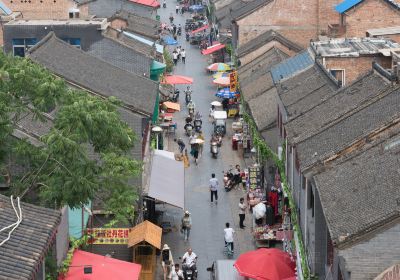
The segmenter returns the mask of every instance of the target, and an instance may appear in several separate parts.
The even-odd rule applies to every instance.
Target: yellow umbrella
[[[217,72],[217,73],[213,75],[213,79],[216,79],[222,77],[228,77],[229,75],[229,73],[227,72]]]

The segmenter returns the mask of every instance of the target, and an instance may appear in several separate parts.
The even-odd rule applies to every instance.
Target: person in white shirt
[[[186,54],[185,49],[182,49],[181,52],[181,56],[183,64],[185,64],[186,56]]]
[[[233,236],[235,232],[231,227],[230,229],[230,224],[228,223],[226,223],[226,228],[224,230],[224,235],[225,245],[230,245],[231,249],[232,253],[234,249],[234,243]]]
[[[244,230],[245,226],[243,223],[245,219],[245,211],[247,207],[244,202],[244,198],[240,198],[239,205],[239,225],[242,230],[243,228]]]
[[[173,58],[174,65],[177,65],[178,58],[178,54],[177,50],[174,50],[172,54]]]
[[[170,273],[168,277],[168,279],[175,280],[183,280],[184,278],[183,272],[184,271],[180,270],[179,264],[175,264],[174,268]]]
[[[210,176],[212,177],[209,182],[210,186],[211,199],[211,203],[213,202],[213,198],[215,195],[215,203],[217,203],[218,197],[218,191],[219,183],[217,178],[215,178],[215,174],[214,173]]]
[[[193,252],[191,248],[188,248],[187,252],[183,255],[182,260],[183,264],[190,267],[191,265],[196,263],[197,257],[195,253]]]

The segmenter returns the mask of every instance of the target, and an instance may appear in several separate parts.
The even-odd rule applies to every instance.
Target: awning
[[[164,105],[167,109],[171,109],[175,111],[180,111],[180,104],[178,103],[167,101],[163,103],[163,107]]]
[[[209,26],[210,25],[205,25],[201,27],[192,31],[191,30],[191,34],[194,34],[201,31],[206,30]]]
[[[64,279],[67,280],[87,279],[106,280],[138,280],[140,275],[141,265],[120,260],[79,250],[75,250],[72,259],[67,275]],[[84,274],[84,267],[91,267],[93,273],[89,274]]]
[[[204,50],[202,52],[203,55],[207,55],[215,52],[226,47],[224,46],[226,45],[222,44],[218,43],[218,44],[211,46]]]
[[[142,37],[126,31],[123,31],[123,34],[132,39],[134,39],[148,45],[152,47],[155,43],[156,50],[158,53],[163,54],[164,48],[164,46],[156,43],[150,40],[146,39]]]
[[[175,158],[174,153],[161,150],[155,150],[152,158],[151,167],[151,172],[148,196],[152,197],[156,199],[178,207],[184,209],[184,168],[183,161],[176,161]]]

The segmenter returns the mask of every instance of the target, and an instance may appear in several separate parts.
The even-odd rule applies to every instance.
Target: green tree
[[[35,191],[43,205],[54,207],[68,205],[73,208],[86,204],[98,194],[102,194],[105,209],[113,213],[118,221],[126,223],[133,221],[134,207],[137,198],[137,190],[129,183],[130,179],[139,174],[141,170],[141,164],[133,159],[130,153],[133,147],[135,136],[132,130],[121,120],[117,109],[120,104],[114,97],[104,100],[84,92],[68,88],[62,80],[53,76],[45,69],[25,59],[11,57],[0,54],[0,140],[2,144],[0,148],[0,168],[10,184],[12,193],[20,195],[28,190]],[[41,138],[42,146],[35,146],[25,141],[17,140],[10,135],[20,120],[28,115],[39,121],[46,121],[45,113],[57,107],[57,112],[51,131]],[[22,166],[23,173],[13,175],[10,171],[14,165]]]

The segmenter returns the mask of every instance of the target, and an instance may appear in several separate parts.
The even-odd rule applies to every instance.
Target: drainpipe
[[[304,242],[306,248],[308,246],[307,237],[306,239],[308,228],[307,224],[308,218],[307,208],[308,200],[308,180],[306,177],[305,184],[305,193],[306,191],[305,197],[304,214],[305,212],[304,227]]]
[[[292,188],[294,191],[294,168],[295,170],[294,161],[294,147],[291,147],[292,154],[291,159],[291,169],[292,167],[291,174],[291,182]]]

